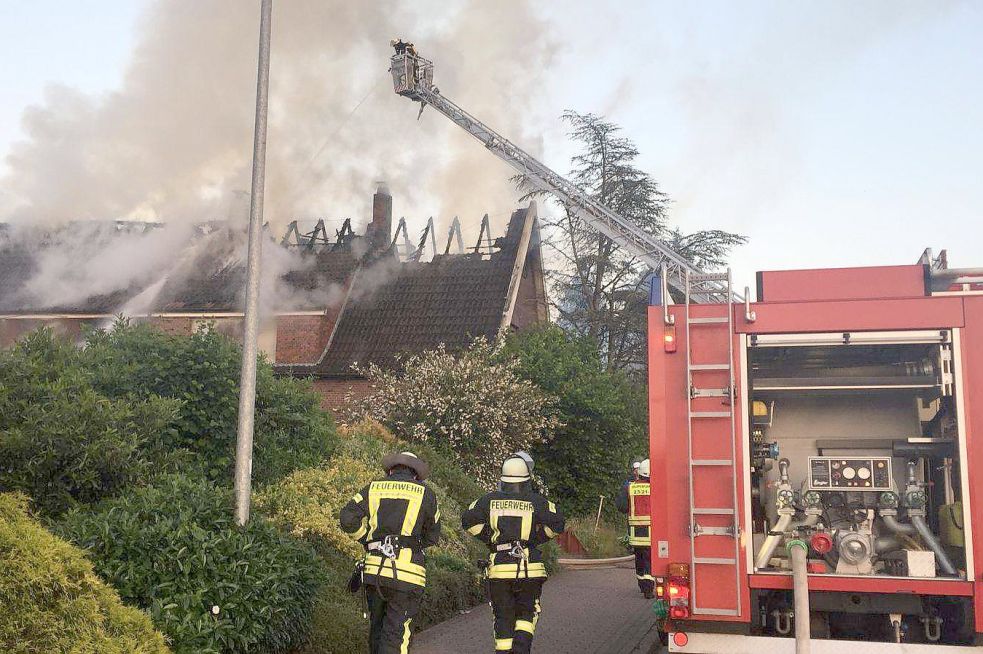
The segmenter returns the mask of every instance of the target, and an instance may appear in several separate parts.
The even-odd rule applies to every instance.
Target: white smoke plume
[[[277,224],[308,215],[364,215],[373,180],[386,178],[402,208],[478,217],[492,206],[511,206],[515,199],[506,168],[431,109],[417,122],[415,105],[393,94],[388,70],[389,40],[397,35],[415,42],[421,53],[437,61],[437,81],[443,91],[520,142],[536,145],[534,113],[539,72],[548,68],[553,50],[529,2],[492,3],[469,0],[404,3],[294,0],[274,4],[266,218]],[[139,40],[120,89],[103,97],[89,97],[62,86],[49,88],[43,105],[29,108],[23,117],[27,140],[16,144],[6,160],[11,171],[0,186],[19,203],[10,219],[35,222],[148,217],[167,222],[208,220],[225,217],[234,191],[248,190],[255,88],[258,3],[239,0],[158,0],[144,16]]]
[[[367,219],[374,180],[385,179],[394,193],[396,216],[405,215],[419,226],[432,214],[444,225],[455,214],[463,218],[466,235],[475,234],[481,214],[515,205],[517,196],[509,180],[510,170],[431,108],[418,122],[416,105],[394,95],[388,70],[391,37],[413,40],[422,54],[436,61],[436,80],[443,92],[535,152],[537,88],[554,55],[543,21],[528,2],[491,3],[478,0],[433,0],[412,3],[335,0],[292,0],[274,3],[266,217],[276,234],[293,218],[352,216],[359,227]],[[119,90],[94,98],[61,86],[49,87],[42,105],[28,108],[22,120],[27,139],[15,144],[7,157],[9,173],[0,182],[0,195],[13,200],[14,208],[0,220],[46,229],[70,221],[124,219],[161,221],[173,226],[226,219],[245,228],[249,205],[241,196],[249,187],[255,88],[259,3],[236,0],[156,0],[142,18],[141,34]],[[184,231],[167,229],[139,240],[117,239],[119,247],[96,240],[47,249],[29,289],[38,305],[59,305],[132,287],[162,286],[178,272],[176,249]],[[283,257],[270,252],[268,276],[283,269]]]

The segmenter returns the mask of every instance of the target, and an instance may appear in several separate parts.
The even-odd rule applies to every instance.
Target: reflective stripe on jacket
[[[462,515],[462,527],[489,546],[490,551],[487,573],[488,579],[508,579],[545,578],[547,574],[539,547],[562,532],[566,521],[556,506],[541,495],[530,490],[517,491],[499,490],[485,495],[474,502]]]
[[[440,516],[435,491],[406,473],[398,473],[384,479],[371,482],[352,498],[341,511],[341,526],[367,548],[363,577],[364,583],[401,588],[422,587],[426,585],[424,549],[436,543],[440,534]]]
[[[634,546],[651,546],[650,529],[650,498],[651,487],[649,480],[644,479],[639,481],[632,481],[624,486],[616,502],[619,509],[628,514],[629,532],[629,545]]]

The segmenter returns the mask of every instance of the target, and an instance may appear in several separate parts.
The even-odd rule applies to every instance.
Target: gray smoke
[[[388,69],[391,37],[413,40],[422,54],[436,61],[436,79],[443,92],[536,152],[537,75],[544,75],[554,55],[542,20],[533,13],[530,2],[492,3],[470,0],[405,3],[293,0],[274,5],[266,217],[276,234],[293,218],[353,216],[357,225],[365,224],[374,180],[386,179],[394,193],[396,216],[406,215],[418,229],[430,214],[443,226],[455,213],[464,219],[466,235],[476,233],[479,217],[489,209],[514,206],[517,198],[507,167],[432,109],[416,121],[417,107],[393,94]],[[22,119],[27,139],[14,145],[7,158],[9,174],[0,181],[0,197],[14,206],[1,220],[44,228],[70,221],[121,219],[162,221],[174,227],[224,218],[244,227],[249,207],[241,192],[249,188],[259,3],[236,0],[157,0],[143,17],[140,36],[120,89],[96,98],[59,85],[48,88],[43,105],[27,108]],[[128,309],[145,310],[153,289],[181,274],[185,256],[177,253],[189,230],[169,229],[139,239],[82,241],[44,251],[29,291],[38,305],[55,305],[135,286],[146,289]],[[267,245],[268,278],[298,263]]]
[[[492,3],[468,0],[407,3],[296,0],[276,3],[273,26],[267,216],[274,224],[312,215],[365,215],[373,180],[386,178],[403,210],[478,217],[493,204],[507,207],[516,199],[505,168],[443,118],[427,112],[417,123],[415,105],[393,94],[388,70],[389,39],[399,36],[415,41],[421,53],[437,61],[437,82],[446,93],[520,142],[535,146],[535,126],[530,124],[536,98],[536,71],[546,70],[552,56],[543,25],[526,2]],[[234,190],[248,189],[254,100],[258,3],[235,0],[158,0],[143,17],[142,35],[119,90],[97,99],[60,86],[49,88],[44,105],[28,108],[23,118],[28,140],[15,145],[7,159],[10,172],[0,185],[19,205],[9,218],[34,222],[118,218],[154,219],[169,222],[210,220],[227,211]]]

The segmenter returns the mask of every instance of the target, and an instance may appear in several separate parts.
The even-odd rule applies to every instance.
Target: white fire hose
[[[792,562],[794,605],[794,618],[795,648],[796,654],[809,654],[811,637],[810,614],[807,564],[808,546],[805,542],[799,539],[793,539],[788,542],[786,546]]]

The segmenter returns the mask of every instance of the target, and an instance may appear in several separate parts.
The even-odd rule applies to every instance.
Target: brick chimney
[[[372,219],[366,233],[369,239],[370,246],[373,251],[383,250],[390,245],[392,237],[392,198],[388,188],[384,182],[379,182],[373,198],[372,209]]]

